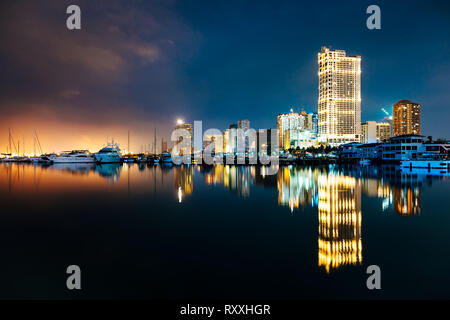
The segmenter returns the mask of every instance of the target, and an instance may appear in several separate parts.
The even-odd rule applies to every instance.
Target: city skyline
[[[4,7],[2,37],[11,50],[1,54],[0,62],[3,72],[1,77],[0,122],[0,150],[4,151],[8,138],[7,128],[11,127],[16,140],[24,135],[29,147],[36,129],[47,152],[86,147],[95,151],[112,136],[124,146],[127,141],[127,131],[131,130],[133,151],[153,142],[154,128],[157,128],[157,141],[168,140],[175,121],[180,117],[191,123],[195,120],[203,121],[205,127],[222,129],[241,118],[249,119],[255,129],[275,128],[277,114],[302,106],[309,112],[317,112],[318,86],[316,55],[322,45],[362,56],[361,93],[361,121],[379,121],[383,118],[382,107],[390,111],[394,103],[405,98],[422,104],[423,134],[446,138],[448,114],[444,112],[448,101],[447,78],[449,61],[443,56],[447,43],[433,40],[443,38],[449,22],[445,12],[432,2],[425,5],[415,2],[409,3],[409,13],[421,12],[423,24],[403,26],[398,24],[398,15],[406,14],[399,4],[381,2],[383,21],[382,30],[370,31],[365,26],[365,4],[351,1],[340,6],[332,2],[320,9],[314,5],[260,3],[256,12],[252,11],[255,7],[239,3],[224,5],[225,16],[235,15],[236,27],[217,16],[217,3],[195,2],[192,6],[118,1],[104,9],[85,1],[79,2],[85,17],[82,30],[72,33],[65,29],[65,17],[59,14],[66,3],[48,1],[39,5],[18,0],[13,6]],[[253,26],[266,17],[274,18],[273,29],[263,29],[264,38]],[[135,16],[137,23],[130,25],[121,20],[119,12]],[[327,18],[319,24],[313,19],[322,15]],[[239,36],[230,38],[238,28],[243,32]],[[44,52],[39,47],[51,48]]]

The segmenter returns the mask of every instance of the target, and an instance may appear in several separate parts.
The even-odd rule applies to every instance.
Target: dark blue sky
[[[362,55],[362,121],[383,119],[382,106],[391,111],[392,104],[404,98],[422,104],[423,134],[450,138],[449,93],[449,59],[450,1],[316,1],[142,1],[63,0],[55,1],[8,0],[1,3],[0,24],[2,47],[0,54],[0,97],[1,127],[17,127],[28,118],[27,126],[49,133],[62,126],[71,128],[71,136],[79,136],[82,130],[84,142],[99,144],[98,137],[117,136],[124,140],[128,128],[144,143],[152,139],[154,126],[167,137],[177,118],[182,117],[189,121],[204,120],[204,128],[224,128],[242,118],[249,118],[254,129],[276,127],[276,114],[286,112],[292,107],[316,112],[318,95],[317,55],[322,45],[346,50],[348,55]],[[82,11],[82,31],[68,31],[65,26],[66,7],[70,4],[79,4]],[[367,30],[366,25],[366,7],[375,3],[381,7],[381,30]]]
[[[196,52],[187,63],[180,63],[186,93],[189,97],[188,113],[191,118],[207,118],[216,127],[241,117],[249,118],[257,128],[274,126],[276,114],[287,111],[291,105],[295,107],[303,106],[310,111],[317,111],[317,53],[323,44],[362,56],[362,120],[378,120],[384,116],[380,109],[383,105],[391,108],[392,104],[401,99],[410,99],[423,105],[424,133],[449,136],[450,131],[445,125],[449,120],[449,57],[448,34],[450,30],[449,2],[415,1],[378,1],[382,17],[382,29],[370,31],[366,27],[366,8],[374,1],[322,1],[318,2],[286,1],[257,1],[234,1],[218,2],[191,1],[175,6],[182,18],[199,36]]]

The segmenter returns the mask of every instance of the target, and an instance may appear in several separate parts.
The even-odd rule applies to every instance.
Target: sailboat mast
[[[9,152],[12,156],[12,145],[11,141],[12,137],[11,136],[11,130],[9,127]]]
[[[128,154],[130,154],[130,132],[128,129],[128,145],[127,150],[128,148]]]
[[[157,153],[156,148],[156,129],[155,127],[154,138],[154,154],[156,154]]]

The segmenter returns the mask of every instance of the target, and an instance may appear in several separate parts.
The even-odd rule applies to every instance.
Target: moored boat
[[[99,163],[120,163],[121,159],[121,151],[117,143],[116,144],[112,143],[112,144],[108,143],[106,147],[103,148],[98,152],[94,154],[95,161]]]
[[[165,164],[170,164],[168,163],[172,164],[172,157],[170,153],[163,153],[161,156],[161,162]]]
[[[48,157],[51,162],[56,163],[94,163],[95,159],[93,155],[86,150],[72,150],[74,151],[70,151],[64,152],[59,155],[52,155]]]

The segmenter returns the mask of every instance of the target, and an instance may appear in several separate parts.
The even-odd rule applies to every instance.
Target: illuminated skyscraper
[[[321,139],[333,145],[337,145],[354,141],[360,141],[361,127],[360,129],[361,115],[361,56],[346,56],[345,50],[331,50],[323,46],[318,56],[319,95],[318,106],[319,119],[318,122],[318,129]]]
[[[408,100],[402,100],[393,105],[393,136],[397,136],[407,134],[414,134],[421,135],[421,105],[417,103],[414,103]]]

